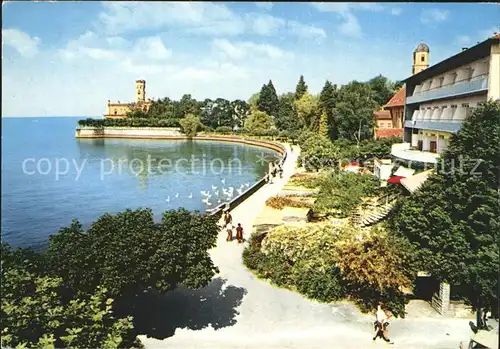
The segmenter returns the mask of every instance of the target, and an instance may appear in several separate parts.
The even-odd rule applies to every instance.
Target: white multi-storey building
[[[392,146],[392,155],[403,160],[430,163],[436,163],[439,156],[447,147],[452,134],[457,132],[474,107],[488,100],[500,100],[500,34],[495,33],[492,37],[447,59],[419,72],[404,80],[406,87],[404,134],[404,143]]]

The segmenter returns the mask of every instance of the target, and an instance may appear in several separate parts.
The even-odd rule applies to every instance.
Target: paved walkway
[[[363,315],[352,304],[322,304],[308,300],[296,293],[275,287],[264,281],[258,279],[243,266],[241,257],[244,246],[235,242],[225,242],[226,232],[221,232],[218,238],[217,247],[211,252],[214,263],[220,268],[220,273],[206,289],[197,291],[177,290],[166,295],[171,298],[171,303],[178,306],[164,311],[175,317],[182,312],[185,319],[176,326],[175,335],[161,340],[139,336],[146,348],[254,348],[258,349],[285,348],[356,348],[376,347],[389,345],[379,340],[372,344],[373,329],[372,324],[373,316]],[[456,319],[407,317],[409,318],[391,320],[390,337],[395,343],[392,348],[407,348],[430,349],[443,348],[457,349],[461,340],[466,342],[469,334],[468,320]],[[295,170],[295,164],[298,153],[295,151],[289,155],[284,165],[284,179],[274,179],[274,184],[266,185],[232,211],[234,224],[240,222],[245,229],[245,238],[250,233],[253,222],[269,197],[278,193]],[[186,315],[186,308],[191,310]]]

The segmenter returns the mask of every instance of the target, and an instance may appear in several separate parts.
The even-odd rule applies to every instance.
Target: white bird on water
[[[179,197],[179,193],[176,193],[175,197],[178,198]]]
[[[248,182],[244,184],[246,185],[244,186],[249,187],[250,184]]]
[[[214,195],[217,196],[219,196],[219,191],[214,191]]]
[[[193,195],[191,192],[190,195],[187,197],[191,199],[192,197],[193,199]]]
[[[212,185],[212,190],[214,191],[218,188],[216,186]]]
[[[204,198],[206,199],[202,199],[202,202],[209,206],[212,204],[209,202],[209,198]]]
[[[210,195],[211,194],[207,191],[200,191],[200,193],[204,196],[205,196],[209,197]]]
[[[241,188],[240,188],[236,190],[239,196],[240,195],[243,193],[243,189]]]
[[[170,202],[170,196],[168,196],[167,199],[165,199],[166,202]]]

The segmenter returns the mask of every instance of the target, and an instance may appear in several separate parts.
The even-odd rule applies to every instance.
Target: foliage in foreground
[[[314,189],[318,187],[323,179],[323,176],[320,176],[303,173],[297,173],[293,175],[292,175],[289,180],[289,184],[303,187],[311,189]]]
[[[461,297],[466,299],[474,306],[487,306],[498,309],[498,272],[500,265],[498,249],[498,242],[500,238],[500,203],[498,194],[500,159],[500,102],[489,102],[475,110],[471,117],[464,122],[461,129],[451,140],[448,148],[442,156],[442,162],[437,169],[437,174],[430,176],[420,189],[401,204],[397,209],[392,223],[395,231],[407,237],[417,248],[419,267],[432,273],[438,280],[450,283],[452,294],[455,285],[461,285]]]
[[[269,279],[277,285],[298,291],[310,298],[326,302],[347,298],[354,300],[363,311],[373,310],[378,302],[384,303],[395,315],[404,317],[404,306],[407,300],[400,288],[409,286],[413,283],[414,270],[411,256],[414,254],[406,239],[395,237],[379,229],[373,228],[368,235],[360,236],[360,232],[351,226],[335,227],[327,225],[319,226],[312,225],[304,227],[293,227],[281,226],[268,233],[264,238],[255,235],[251,237],[249,246],[244,250],[243,259],[246,266],[256,272],[258,276]],[[372,251],[365,255],[362,251]]]
[[[116,319],[113,315],[113,298],[106,298],[106,289],[99,287],[94,295],[71,299],[68,303],[61,295],[62,278],[36,275],[25,270],[15,268],[2,271],[1,291],[2,295],[1,308],[1,343],[3,347],[53,348],[57,347],[88,348],[118,348],[129,335],[133,326],[131,317]],[[2,252],[11,253],[7,248],[2,248]]]
[[[216,218],[196,212],[192,213],[184,209],[168,211],[163,214],[161,223],[154,222],[152,211],[148,209],[133,210],[127,210],[115,215],[105,214],[95,221],[87,231],[83,231],[79,221],[74,221],[70,227],[64,228],[50,238],[48,249],[42,253],[22,249],[12,250],[6,245],[2,245],[1,289],[2,293],[2,345],[7,340],[10,346],[25,343],[30,347],[49,347],[54,340],[57,347],[70,347],[75,343],[74,347],[112,348],[118,346],[132,347],[136,334],[131,327],[131,299],[140,292],[149,289],[165,292],[172,290],[179,284],[194,289],[207,286],[217,271],[207,251],[215,246],[218,230]],[[114,319],[112,311],[113,298],[120,314],[123,319]],[[37,344],[41,337],[44,344]]]

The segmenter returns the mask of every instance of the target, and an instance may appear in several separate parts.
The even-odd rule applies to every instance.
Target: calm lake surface
[[[113,213],[141,207],[151,208],[159,221],[163,211],[183,207],[190,210],[203,211],[229,199],[231,194],[224,194],[221,189],[233,187],[233,196],[238,195],[237,190],[244,191],[264,175],[270,161],[277,161],[278,153],[268,149],[245,145],[207,141],[115,139],[74,139],[74,130],[79,118],[2,118],[2,240],[14,247],[30,247],[41,249],[47,244],[48,237],[77,219],[86,227],[105,212]],[[201,200],[208,201],[201,191],[210,192],[209,205]]]

